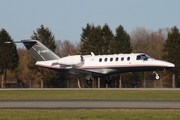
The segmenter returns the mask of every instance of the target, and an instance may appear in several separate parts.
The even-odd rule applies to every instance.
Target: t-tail
[[[30,53],[36,61],[41,61],[56,60],[60,58],[59,56],[58,56],[48,48],[40,42],[37,40],[22,40],[19,42],[22,42],[29,51]]]

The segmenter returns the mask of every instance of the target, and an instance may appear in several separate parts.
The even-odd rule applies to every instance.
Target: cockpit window
[[[136,59],[139,60],[141,60],[141,56],[139,54]]]
[[[154,59],[146,54],[140,54],[142,55],[138,55],[136,59],[137,60],[144,60],[145,61],[149,59]]]
[[[141,55],[141,58],[144,60],[148,60],[148,59],[145,55]]]

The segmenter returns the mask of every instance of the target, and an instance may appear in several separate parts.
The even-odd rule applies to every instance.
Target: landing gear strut
[[[112,76],[108,76],[106,79],[106,84],[111,84],[113,77]]]
[[[86,83],[87,85],[91,85],[92,83],[92,79],[90,79],[88,80],[87,78]]]
[[[86,83],[87,85],[91,85],[92,83],[92,79],[93,79],[91,75],[92,74],[90,74],[86,76]]]
[[[153,71],[153,74],[155,74],[155,79],[158,80],[160,79],[160,77],[156,71]]]

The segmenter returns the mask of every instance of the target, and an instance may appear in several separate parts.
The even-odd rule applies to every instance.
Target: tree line
[[[164,72],[160,72],[161,76],[161,79],[157,81],[152,76],[152,72],[142,72],[124,73],[120,75],[114,75],[114,81],[107,87],[119,87],[119,79],[122,79],[122,83],[121,87],[172,87],[172,76],[174,73],[175,79],[175,87],[180,87],[180,81],[179,77],[180,67],[180,59],[179,55],[180,41],[180,33],[178,28],[174,25],[172,28],[160,29],[156,31],[149,30],[145,28],[138,28],[133,29],[131,33],[127,33],[121,24],[115,30],[114,34],[107,23],[102,26],[87,23],[82,30],[79,43],[75,44],[68,40],[62,41],[55,38],[52,32],[49,28],[42,25],[33,32],[30,38],[38,40],[44,44],[50,49],[54,52],[61,57],[78,54],[86,55],[93,51],[97,55],[110,54],[129,53],[133,52],[138,53],[146,53],[156,59],[161,59],[166,60],[175,64],[176,68]],[[76,77],[48,69],[35,66],[35,61],[29,53],[25,48],[16,48],[16,45],[12,42],[13,40],[9,34],[3,27],[0,31],[0,67],[1,83],[1,87],[52,87],[56,88],[60,87],[97,87],[97,81],[95,80],[92,86],[87,86],[84,79],[76,79]],[[106,87],[106,83],[101,79],[101,87]],[[6,42],[11,42],[11,44],[4,43]]]

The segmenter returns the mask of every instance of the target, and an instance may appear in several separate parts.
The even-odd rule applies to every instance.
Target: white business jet
[[[39,66],[57,70],[61,72],[65,72],[66,73],[71,74],[79,78],[82,77],[86,78],[86,83],[91,85],[92,81],[92,77],[93,78],[104,76],[108,76],[107,77],[108,84],[111,78],[112,78],[111,75],[121,73],[128,72],[149,71],[153,71],[154,74],[156,79],[161,79],[156,71],[165,70],[175,67],[176,66],[172,63],[160,60],[157,60],[151,57],[146,54],[142,53],[121,54],[101,55],[96,55],[92,52],[91,51],[91,55],[76,55],[68,56],[61,58],[54,53],[44,45],[40,42],[37,40],[20,40],[22,41],[17,41],[24,44],[36,61],[36,65]]]

